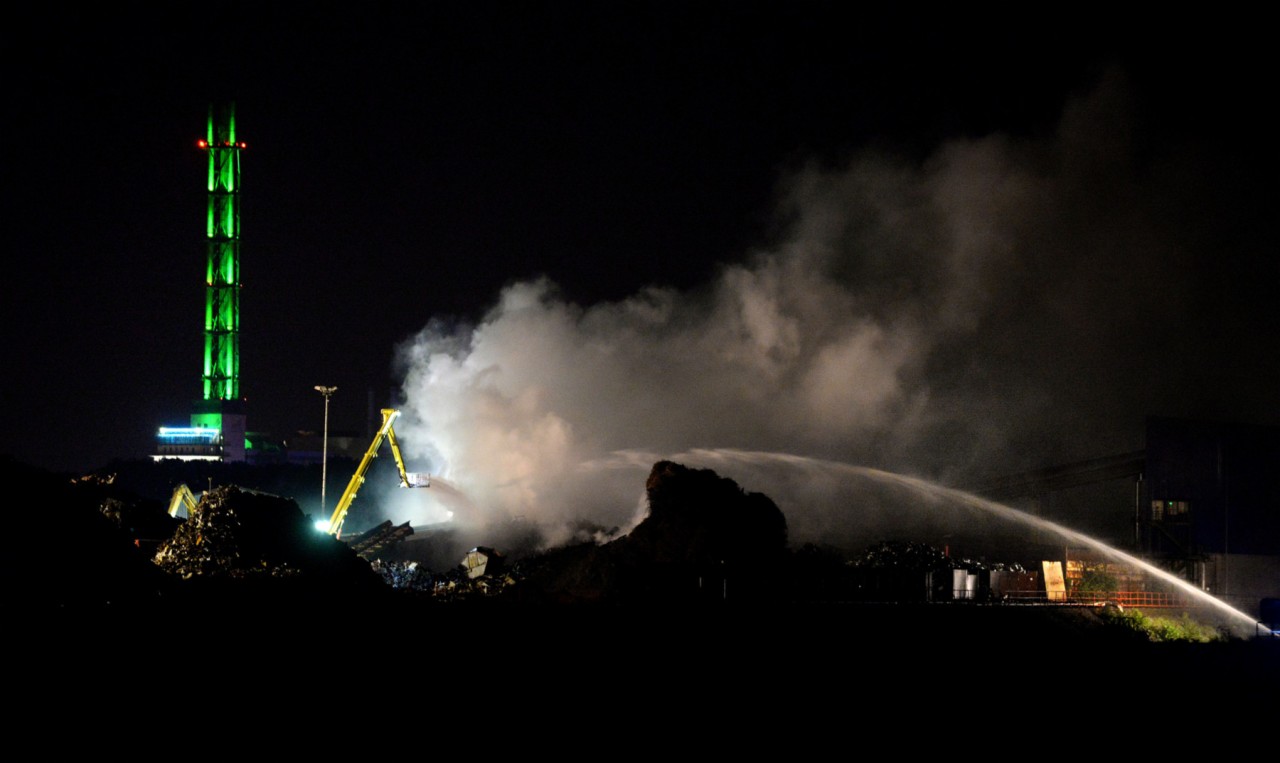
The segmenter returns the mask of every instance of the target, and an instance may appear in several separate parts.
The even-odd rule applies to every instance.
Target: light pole
[[[325,403],[324,423],[322,453],[322,508],[321,519],[323,520],[327,511],[326,500],[327,470],[327,440],[329,401],[332,394],[337,391],[337,386],[315,386],[314,389],[323,395]]]

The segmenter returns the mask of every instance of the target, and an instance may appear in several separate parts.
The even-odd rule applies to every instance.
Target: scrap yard
[[[1149,20],[1079,20],[1019,35],[1003,20],[846,24],[844,9],[814,4],[478,4],[381,7],[345,14],[231,7],[29,9],[14,20],[11,218],[0,414],[0,478],[6,486],[5,631],[18,704],[37,708],[33,731],[110,717],[111,735],[82,737],[175,753],[266,722],[329,742],[440,732],[462,715],[487,725],[484,741],[539,713],[556,716],[541,732],[576,739],[581,714],[619,741],[684,738],[674,724],[700,724],[708,733],[875,728],[868,707],[980,736],[1056,735],[1168,719],[1235,701],[1266,708],[1280,685],[1280,436],[1276,253],[1266,107],[1269,39],[1243,39],[1224,55],[1200,56],[1201,22],[1153,35]],[[152,739],[161,726],[188,737],[181,748]],[[381,715],[377,726],[346,717],[361,705]]]

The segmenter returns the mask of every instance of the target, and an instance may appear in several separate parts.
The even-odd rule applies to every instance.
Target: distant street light
[[[327,471],[327,442],[329,403],[331,395],[338,390],[336,386],[315,386],[314,389],[322,394],[325,402],[324,415],[324,423],[322,453],[322,506],[321,519],[323,520],[327,512],[326,499]]]

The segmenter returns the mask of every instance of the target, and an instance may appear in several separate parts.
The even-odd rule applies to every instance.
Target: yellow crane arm
[[[327,533],[339,537],[348,511],[365,479],[365,475],[378,451],[383,439],[389,440],[400,478],[400,487],[430,487],[429,476],[417,473],[407,473],[392,424],[401,412],[395,409],[381,409],[383,422],[340,499],[331,517]]]

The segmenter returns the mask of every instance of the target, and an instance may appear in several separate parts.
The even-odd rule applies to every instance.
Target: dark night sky
[[[575,304],[621,299],[652,283],[697,291],[718,269],[785,235],[776,202],[782,180],[808,161],[832,167],[867,149],[923,163],[942,142],[999,133],[1030,138],[1052,133],[1068,100],[1091,91],[1109,71],[1123,71],[1131,92],[1134,173],[1148,176],[1179,158],[1167,195],[1199,209],[1212,224],[1187,228],[1217,254],[1191,263],[1198,291],[1177,304],[1177,325],[1199,327],[1180,365],[1217,364],[1219,388],[1200,375],[1158,398],[1164,410],[1132,409],[1126,426],[1149,413],[1224,416],[1278,423],[1273,213],[1275,148],[1265,111],[1274,88],[1268,40],[1243,21],[1152,22],[1096,17],[1047,21],[1029,16],[847,19],[828,3],[425,4],[408,15],[396,4],[338,14],[314,5],[247,4],[208,14],[194,6],[145,18],[137,10],[41,11],[4,29],[7,275],[4,281],[4,367],[0,382],[0,451],[45,467],[80,470],[150,453],[157,425],[184,423],[199,387],[205,155],[195,148],[210,99],[235,98],[243,141],[242,380],[251,429],[283,433],[320,426],[322,405],[313,385],[336,385],[332,428],[363,431],[368,389],[382,406],[396,385],[395,346],[434,319],[476,321],[507,283],[547,274]],[[1129,290],[1142,291],[1150,273],[1131,272]]]

